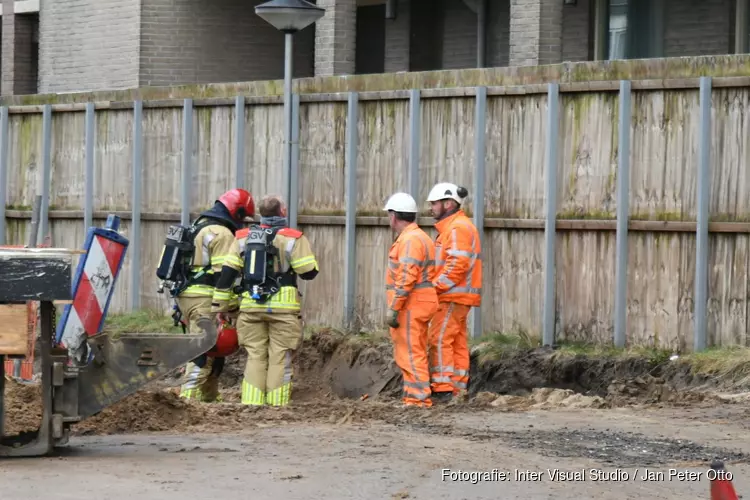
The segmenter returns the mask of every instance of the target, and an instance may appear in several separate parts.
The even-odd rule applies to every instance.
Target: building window
[[[606,53],[601,55],[608,60],[619,59],[650,58],[663,56],[664,24],[663,8],[665,0],[600,0],[597,4],[597,8],[606,9],[606,14],[597,16],[600,22],[606,25],[598,32],[607,38]]]
[[[608,59],[625,59],[627,55],[627,0],[610,0],[609,24],[608,26],[609,42]]]
[[[385,4],[364,6],[357,7],[356,22],[356,45],[355,74],[362,74],[383,73],[385,62]]]
[[[734,40],[734,52],[738,54],[744,54],[748,53],[750,46],[750,10],[749,6],[750,2],[747,0],[736,0],[735,2],[733,16],[735,25]]]

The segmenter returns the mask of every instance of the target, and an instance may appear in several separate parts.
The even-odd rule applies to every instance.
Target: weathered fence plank
[[[627,344],[655,345],[684,350],[693,349],[699,142],[699,79],[632,81],[628,242],[625,306]],[[184,209],[193,217],[242,176],[244,186],[257,195],[285,192],[283,106],[279,97],[194,99],[192,135],[183,135],[183,100],[143,101],[142,188],[140,216],[140,271],[132,275],[127,257],[111,310],[125,311],[129,302],[167,310],[170,304],[156,292],[155,268],[167,225],[178,221]],[[452,181],[470,188],[466,211],[473,216],[476,155],[476,88],[420,90],[419,115],[410,120],[410,91],[359,92],[356,130],[358,149],[349,161],[357,170],[350,186],[356,194],[355,278],[353,322],[367,328],[382,326],[385,311],[383,282],[388,248],[394,239],[381,208],[393,191],[410,190],[410,126],[418,123],[418,187],[422,224],[434,235],[424,196],[435,182]],[[554,314],[555,340],[581,340],[611,343],[614,335],[619,82],[561,83],[557,156],[550,164],[556,166]],[[519,87],[487,87],[484,150],[484,188],[479,205],[484,208],[484,286],[481,318],[484,331],[523,330],[542,336],[547,120],[547,85]],[[711,93],[710,168],[706,341],[708,345],[748,344],[750,245],[750,176],[747,172],[750,95],[746,77],[713,79]],[[306,323],[341,324],[344,320],[346,232],[347,93],[300,95],[299,174],[299,225],[308,234],[320,260],[321,276],[303,286]],[[49,217],[54,246],[77,248],[84,242],[83,221],[87,213],[97,224],[112,211],[123,218],[122,232],[131,232],[133,149],[133,102],[96,103],[93,197],[87,204],[85,103],[52,106]],[[25,242],[31,206],[43,174],[43,107],[10,107],[8,118],[5,242],[12,245]],[[189,205],[181,204],[184,138],[190,142]],[[133,276],[143,285],[131,295]]]

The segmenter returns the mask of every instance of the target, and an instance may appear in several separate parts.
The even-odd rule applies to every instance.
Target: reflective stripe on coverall
[[[427,332],[430,319],[436,313],[438,306],[437,297],[432,281],[435,276],[435,246],[429,236],[415,223],[410,223],[400,234],[389,251],[389,268],[386,274],[386,296],[389,309],[398,311],[399,328],[390,330],[394,346],[394,356],[396,363],[402,371],[404,383],[402,400],[404,404],[429,407],[433,405],[430,396],[430,380],[427,350]]]
[[[284,406],[290,402],[293,373],[293,357],[301,343],[303,335],[303,328],[300,311],[301,307],[299,290],[293,286],[282,286],[279,291],[262,304],[253,300],[248,292],[242,292],[237,328],[239,345],[247,351],[248,356],[242,386],[241,403],[248,405],[261,405]],[[298,275],[319,269],[308,239],[298,230],[287,228],[281,228],[277,233],[272,243],[279,249],[279,265],[282,270],[292,269]]]
[[[206,274],[212,277],[220,275],[223,265],[241,271],[242,262],[235,243],[235,237],[229,229],[219,224],[212,224],[201,229],[196,235],[194,242],[196,249],[191,268],[192,272],[198,272],[210,262],[211,267]],[[197,331],[196,321],[201,317],[209,317],[213,320],[216,312],[227,312],[233,295],[230,289],[218,289],[212,286],[203,284],[193,284],[186,288],[177,298],[178,305],[188,325],[188,332],[193,333]],[[196,399],[207,402],[220,400],[218,389],[218,378],[223,369],[225,359],[202,356],[186,364],[184,382],[181,388],[180,397],[187,399]],[[199,360],[205,360],[202,367],[195,362]]]
[[[452,392],[456,395],[459,391],[467,388],[469,375],[470,361],[467,333],[467,318],[471,307],[479,307],[481,303],[482,269],[480,237],[476,228],[461,209],[457,212],[437,222],[435,226],[439,234],[436,240],[436,264],[437,276],[434,282],[439,302],[438,310],[430,325],[429,332],[431,386],[433,392]]]

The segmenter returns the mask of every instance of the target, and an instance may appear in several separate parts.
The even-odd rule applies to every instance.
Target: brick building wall
[[[283,77],[283,35],[255,15],[254,8],[262,0],[44,0],[39,19],[39,59],[38,76],[30,42],[34,38],[35,14],[13,14],[13,0],[2,0],[5,14],[2,18],[2,94],[32,93],[37,90],[42,93],[127,88],[142,85],[161,85],[273,79]],[[547,64],[590,59],[593,42],[592,0],[579,0],[575,6],[565,6],[561,0],[488,0],[487,66]],[[399,0],[397,20],[384,20],[383,67],[386,72],[417,70],[473,68],[476,64],[476,13],[462,0]],[[668,57],[722,54],[733,52],[734,0],[664,0],[664,55]],[[319,22],[295,36],[294,77],[352,74],[356,71],[356,0],[317,0],[328,12]],[[420,11],[419,22],[412,18],[412,8]],[[433,20],[434,26],[423,26]]]
[[[317,0],[316,4],[326,9],[325,15],[317,21],[315,32],[315,62],[314,71],[316,76],[346,75],[355,73],[356,53],[356,15],[357,5],[356,0]]]
[[[38,34],[39,17],[38,13],[14,14],[15,36],[14,59],[14,95],[37,93],[38,81]]]
[[[39,27],[39,92],[44,93],[129,88],[138,86],[140,5],[140,0],[51,0],[41,2]]]
[[[410,47],[411,3],[409,0],[399,0],[397,4],[397,14],[396,19],[385,19],[385,72],[396,72],[409,71],[410,59],[409,45]]]
[[[284,35],[254,13],[255,6],[263,2],[258,0],[141,0],[140,73],[140,84],[158,86],[186,83],[200,83],[280,79],[284,73]],[[313,60],[315,29],[312,25],[294,36],[294,49],[293,72],[295,78],[314,76]]]
[[[578,0],[576,6],[571,6],[563,5],[562,22],[563,22],[562,33],[562,61],[588,61],[591,53],[593,57],[593,45],[592,34],[593,20],[589,18],[592,13],[590,2],[596,0]]]
[[[509,65],[516,66],[536,65],[540,64],[539,57],[539,25],[541,13],[540,8],[540,0],[511,0],[510,17]]]
[[[2,77],[0,81],[0,95],[14,95],[33,94],[37,92],[37,44],[38,34],[37,30],[38,20],[38,13],[13,14],[13,0],[2,0],[3,11],[10,14],[2,16],[2,31],[6,35],[2,37],[2,56],[0,60],[0,66],[2,70]]]
[[[422,24],[410,35],[412,1],[408,0],[399,0],[396,20],[386,20],[385,55],[385,64],[386,72],[408,71],[412,68],[423,68],[436,59],[439,64],[434,69],[456,69],[476,67],[477,27],[477,15],[461,0],[443,0],[444,15],[434,17],[440,26],[428,31],[436,31],[441,35],[441,42],[438,47],[431,43],[421,44],[422,40],[415,40],[429,30]],[[509,47],[509,20],[510,0],[489,0],[487,16],[488,23],[486,44],[487,66],[507,66]],[[433,59],[432,54],[426,52],[428,48],[439,49],[439,57]],[[410,52],[414,53],[415,59],[411,65]],[[420,45],[414,50],[410,50],[413,44]]]
[[[664,57],[674,57],[727,54],[733,52],[733,32],[734,4],[733,0],[667,0],[664,11],[665,24],[664,29]]]
[[[458,69],[470,67],[476,67],[477,53],[477,14],[471,10],[463,0],[444,0],[442,65],[442,69]]]
[[[15,95],[15,48],[16,44],[15,29],[15,16],[8,12],[12,12],[14,0],[2,0],[3,11],[8,14],[2,16],[2,42],[1,46],[2,52],[2,58],[0,62],[2,73],[0,77],[0,93],[3,95]]]
[[[510,36],[510,0],[492,0],[488,1],[487,12],[488,20],[486,46],[486,62],[488,67],[501,67],[508,66],[509,62]]]
[[[513,66],[521,66],[551,64],[560,62],[562,58],[562,41],[563,5],[561,0],[511,0],[510,17],[510,47],[509,64]]]
[[[261,1],[227,0],[58,0],[45,3],[41,10],[40,29],[39,91],[43,93],[128,88],[140,86],[258,80],[283,78],[284,39],[282,34],[255,14],[254,7]],[[315,28],[312,26],[294,36],[294,77],[313,76],[313,61]]]

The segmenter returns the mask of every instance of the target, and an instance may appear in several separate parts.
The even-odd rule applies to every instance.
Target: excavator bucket
[[[117,216],[110,215],[104,228],[90,228],[84,246],[85,255],[79,262],[73,286],[73,303],[67,306],[57,330],[57,347],[67,350],[68,360],[58,377],[63,383],[55,393],[54,410],[62,415],[64,422],[73,422],[92,416],[138,390],[151,381],[161,377],[211,349],[217,338],[216,326],[208,318],[198,325],[202,333],[189,335],[173,333],[130,333],[116,335],[102,331],[114,288],[130,241],[118,232],[120,221]]]
[[[0,303],[16,307],[8,310],[21,319],[17,305],[33,301],[40,302],[40,337],[39,341],[42,417],[38,430],[11,436],[4,434],[4,357],[26,349],[27,334],[19,328],[0,329],[0,456],[39,456],[49,453],[53,447],[67,443],[70,425],[96,414],[137,391],[150,382],[159,378],[210,350],[218,340],[217,328],[212,319],[206,318],[198,321],[199,334],[139,333],[113,334],[102,331],[107,311],[129,242],[118,232],[119,218],[111,214],[105,228],[90,228],[83,251],[59,249],[26,249],[0,250],[0,281],[10,286],[0,287]],[[55,335],[54,319],[55,312],[54,301],[68,301]],[[71,291],[72,254],[81,254],[73,286]],[[19,320],[13,324],[26,324]]]
[[[65,421],[74,422],[94,415],[140,389],[146,384],[167,374],[211,349],[217,338],[217,330],[212,320],[202,319],[197,322],[202,333],[198,335],[191,334],[131,333],[116,335],[102,334],[89,338],[93,359],[87,366],[80,368],[66,367],[63,376],[63,386],[55,392],[55,411],[61,413]]]

